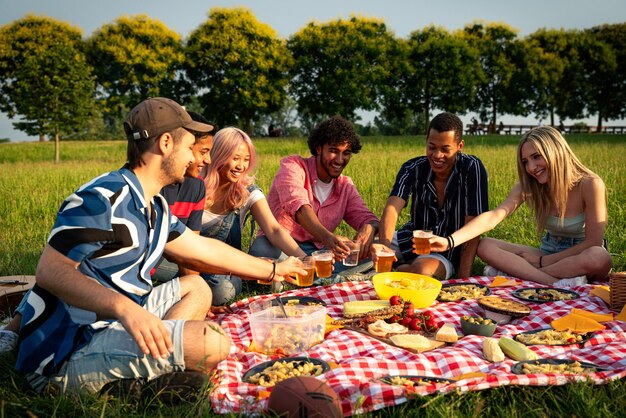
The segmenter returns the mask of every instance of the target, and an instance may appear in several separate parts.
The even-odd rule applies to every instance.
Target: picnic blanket
[[[550,346],[531,346],[540,358],[563,358],[589,362],[607,370],[583,376],[556,374],[517,375],[510,372],[516,362],[507,358],[504,362],[492,363],[485,360],[482,353],[483,337],[474,335],[463,336],[457,343],[428,352],[417,354],[392,346],[360,333],[346,329],[332,330],[324,340],[301,355],[319,358],[335,366],[318,378],[331,385],[341,399],[343,412],[346,416],[363,413],[406,402],[411,396],[480,390],[507,385],[541,386],[566,384],[572,381],[589,379],[596,384],[603,384],[609,380],[626,377],[626,322],[615,320],[604,323],[606,329],[594,333],[592,338],[582,345]],[[250,312],[247,306],[250,301],[266,298],[273,299],[277,295],[263,295],[236,302],[232,306],[234,313],[221,317],[221,325],[231,337],[233,344],[229,358],[219,364],[214,380],[214,389],[210,395],[214,411],[218,413],[239,413],[252,414],[263,413],[267,407],[268,388],[242,382],[242,375],[253,366],[272,359],[266,355],[247,351],[252,341],[250,326],[247,319]],[[571,301],[559,301],[540,304],[528,303],[533,309],[531,315],[498,326],[494,337],[513,336],[521,332],[549,328],[552,320],[568,314],[574,308],[601,313],[611,313],[608,305],[600,298],[589,293],[596,286],[587,285],[573,288],[581,297]],[[285,292],[281,296],[312,296],[327,303],[328,314],[335,319],[342,318],[343,302],[378,298],[370,280],[298,289]],[[475,299],[449,303],[435,302],[428,310],[434,313],[436,320],[454,324],[461,336],[460,318],[464,315],[484,315]],[[385,375],[415,375],[454,378],[473,372],[481,372],[485,375],[462,379],[449,384],[422,386],[410,391],[401,386],[390,385],[378,380]],[[509,294],[520,287],[538,287],[537,283],[519,280],[519,286],[493,287],[491,295],[515,299]],[[494,278],[473,277],[465,280],[451,280],[446,283],[465,282],[489,284]]]

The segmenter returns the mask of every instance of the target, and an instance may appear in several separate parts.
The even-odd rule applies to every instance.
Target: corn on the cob
[[[343,308],[343,315],[345,318],[349,318],[361,316],[366,313],[367,313],[391,306],[388,300],[365,300],[361,301],[349,301],[344,303]]]
[[[501,337],[499,341],[499,345],[505,355],[516,361],[533,360],[537,360],[537,354],[524,345],[508,337]]]
[[[505,360],[505,356],[502,350],[499,345],[498,340],[489,337],[484,339],[483,344],[483,352],[485,359],[491,362],[500,362]]]

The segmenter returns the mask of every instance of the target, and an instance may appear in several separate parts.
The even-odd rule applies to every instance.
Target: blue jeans
[[[232,275],[212,274],[202,273],[201,275],[210,287],[213,295],[212,301],[212,305],[217,306],[222,306],[227,304],[235,298],[235,297],[242,292],[242,280],[240,277]]]
[[[554,236],[547,232],[541,240],[540,250],[546,254],[552,254],[556,253],[561,252],[585,240],[582,238],[574,238]]]

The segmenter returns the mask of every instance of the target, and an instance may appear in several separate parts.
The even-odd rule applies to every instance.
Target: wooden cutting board
[[[411,352],[416,353],[420,353],[432,350],[440,347],[445,345],[445,342],[437,341],[431,338],[427,338],[430,343],[430,347],[417,349],[413,348],[400,347],[395,344],[388,338],[376,336],[371,334],[366,330],[362,328],[353,327],[344,327],[347,329],[358,332],[385,343]]]

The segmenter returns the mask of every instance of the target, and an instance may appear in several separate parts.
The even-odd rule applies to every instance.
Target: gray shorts
[[[119,321],[114,322],[105,330],[95,333],[92,339],[86,346],[75,352],[63,366],[58,375],[52,376],[44,382],[39,379],[32,379],[31,384],[37,389],[47,383],[51,383],[57,386],[65,393],[97,392],[108,382],[122,378],[136,378],[141,377],[149,380],[165,373],[177,371],[183,371],[185,367],[183,345],[183,336],[184,320],[164,320],[164,324],[171,334],[174,352],[164,359],[156,359],[142,352],[135,341],[125,329]],[[181,299],[179,279],[175,279],[154,288],[147,301],[145,308],[162,319],[170,308]]]
[[[455,273],[455,268],[449,260],[439,253],[429,253],[431,254],[420,255],[416,258],[432,258],[436,259],[442,263],[444,267],[446,272],[446,276],[443,280],[450,279]],[[391,248],[396,252],[396,257],[400,262],[404,262],[404,259],[399,247],[397,237],[397,230],[393,236],[391,244]]]

